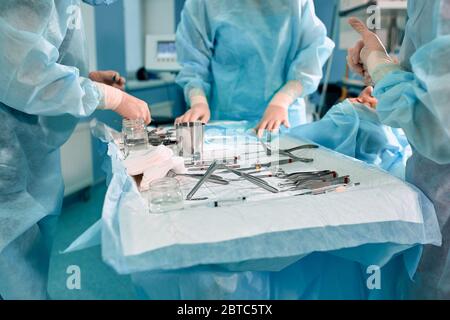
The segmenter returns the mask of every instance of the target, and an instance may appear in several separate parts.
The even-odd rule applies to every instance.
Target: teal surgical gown
[[[291,126],[302,124],[305,120],[304,97],[315,91],[322,77],[322,67],[331,54],[334,45],[326,35],[326,28],[315,14],[313,0],[188,0],[183,11],[181,22],[177,31],[177,50],[182,69],[176,82],[183,87],[188,104],[191,90],[198,89],[204,92],[208,99],[211,108],[212,120],[236,120],[259,121],[272,98],[289,80],[299,81],[303,88],[302,94],[290,108],[289,115]]]
[[[79,0],[1,0],[0,5],[0,203],[0,294],[4,299],[46,299],[46,292],[50,241],[55,218],[59,214],[63,195],[63,180],[61,175],[59,149],[67,140],[77,124],[77,118],[87,116],[94,112],[102,96],[93,83],[85,77],[88,73],[85,35],[82,23]]]
[[[406,179],[422,190],[434,203],[443,237],[443,247],[429,247],[425,249],[422,262],[419,268],[417,285],[414,291],[414,298],[441,298],[450,299],[450,129],[450,0],[409,0],[408,5],[408,20],[401,56],[401,69],[390,73],[377,83],[374,94],[379,99],[378,114],[381,120],[389,126],[403,129],[414,150],[412,158],[408,161]]]
[[[352,103],[348,98],[329,110],[325,117],[319,121],[299,126],[290,130],[289,134],[300,139],[306,139],[338,152],[376,166],[402,179],[405,179],[405,169],[406,161],[409,155],[409,144],[403,136],[401,130],[394,129],[388,126],[382,125],[375,111],[363,104],[357,103]]]

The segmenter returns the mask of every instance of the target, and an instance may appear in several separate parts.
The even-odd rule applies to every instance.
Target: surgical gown
[[[408,5],[408,13],[409,17],[401,57],[401,69],[390,73],[377,83],[374,94],[379,100],[378,111],[381,121],[390,126],[403,129],[414,150],[413,155],[407,165],[407,180],[420,188],[434,203],[443,236],[443,247],[426,247],[418,275],[418,285],[414,291],[414,298],[441,298],[450,299],[450,128],[450,0],[409,0]]]
[[[405,179],[405,172],[406,160],[410,156],[409,145],[401,131],[382,124],[377,116],[376,111],[363,104],[357,103],[352,103],[348,98],[329,110],[325,117],[319,121],[297,127],[290,130],[289,134],[300,139],[307,139],[338,152],[376,166],[402,179]]]
[[[0,7],[0,182],[0,295],[5,299],[46,299],[48,264],[52,229],[55,225],[55,218],[59,214],[63,195],[63,181],[61,173],[59,147],[67,141],[77,123],[77,118],[90,115],[96,108],[101,98],[101,94],[93,83],[82,75],[87,75],[87,55],[79,1],[67,0],[54,1],[1,0]]]
[[[177,50],[182,69],[176,82],[184,88],[186,100],[189,103],[192,90],[202,91],[206,96],[210,104],[212,120],[235,120],[260,121],[272,97],[289,81],[299,81],[304,90],[290,108],[289,119],[292,127],[305,122],[305,112],[304,97],[315,91],[322,77],[322,67],[331,54],[334,44],[326,35],[326,29],[322,22],[316,17],[313,2],[309,0],[188,0],[183,11],[181,22],[177,31]]]

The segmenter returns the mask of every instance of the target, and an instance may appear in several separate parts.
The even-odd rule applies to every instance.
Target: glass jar
[[[155,214],[182,209],[184,204],[184,198],[179,182],[174,178],[164,178],[157,180],[153,181],[150,185],[148,196],[149,209],[151,213],[155,213]]]
[[[122,125],[122,129],[123,139],[125,147],[129,152],[143,150],[147,149],[149,146],[149,139],[147,129],[143,119],[132,120],[124,119]]]

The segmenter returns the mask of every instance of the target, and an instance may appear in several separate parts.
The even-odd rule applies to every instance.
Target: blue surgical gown
[[[209,101],[213,120],[236,120],[259,121],[273,96],[290,80],[299,81],[303,88],[303,93],[290,108],[290,122],[293,127],[305,121],[304,97],[315,91],[322,77],[322,67],[331,54],[334,44],[326,35],[326,29],[322,22],[316,17],[313,2],[309,0],[188,0],[183,11],[181,22],[177,31],[177,50],[182,69],[176,82],[184,88],[186,99],[189,103],[190,92],[194,89],[200,89],[205,93]]]
[[[417,298],[441,298],[450,299],[450,129],[450,0],[409,0],[408,5],[408,14],[409,18],[401,54],[401,69],[389,73],[376,85],[374,94],[379,99],[378,112],[380,119],[389,126],[403,129],[414,150],[413,155],[408,162],[406,179],[421,189],[432,201],[436,209],[443,237],[443,244],[441,248],[431,247],[425,249],[423,259],[418,274]]]
[[[61,175],[59,149],[67,140],[77,124],[77,118],[90,115],[100,102],[101,95],[93,82],[84,77],[88,73],[85,34],[81,19],[80,2],[68,0],[53,1],[1,0],[0,5],[0,124],[1,131],[0,142],[0,294],[4,299],[40,299],[46,297],[47,273],[51,235],[55,218],[59,213],[63,196],[63,180]]]
[[[402,179],[405,179],[405,172],[406,160],[410,154],[409,149],[409,145],[403,137],[401,130],[394,129],[390,127],[382,125],[376,113],[376,111],[360,103],[353,103],[348,99],[332,107],[323,119],[319,121],[297,127],[290,130],[289,134],[300,139],[307,139],[333,150],[373,165],[377,166]]]

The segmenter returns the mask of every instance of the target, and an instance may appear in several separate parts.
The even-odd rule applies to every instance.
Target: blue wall
[[[108,6],[100,6],[96,7],[95,12],[96,42],[97,40],[97,62],[99,70],[108,70],[112,69],[116,70],[122,74],[126,74],[126,59],[125,52],[126,48],[125,39],[125,24],[123,11],[124,7],[123,0],[120,0],[113,4]]]
[[[178,25],[181,19],[181,12],[183,8],[185,1],[186,0],[175,0],[175,21],[176,25]]]
[[[330,39],[331,37],[330,32],[332,28],[332,23],[334,11],[335,6],[339,0],[314,0],[316,11],[317,16],[323,21],[327,28]],[[330,82],[333,83],[341,81],[345,75],[346,65],[346,58],[347,52],[344,50],[340,50],[336,49],[334,55],[333,65]],[[338,48],[340,44],[336,43],[336,47]],[[339,33],[339,30],[334,31]]]

